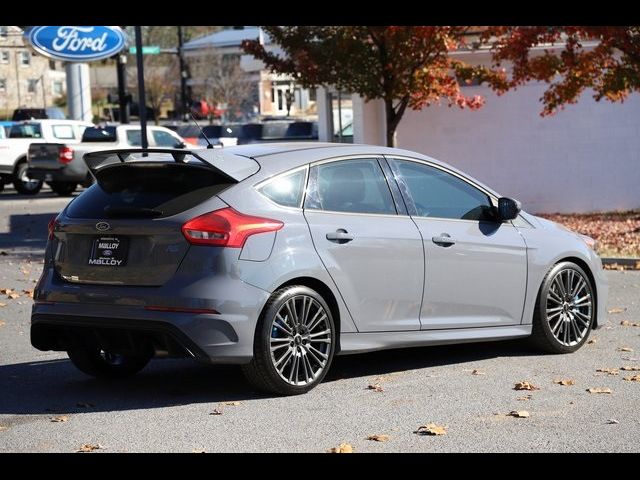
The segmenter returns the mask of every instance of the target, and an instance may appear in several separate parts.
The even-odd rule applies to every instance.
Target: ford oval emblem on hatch
[[[105,222],[98,222],[95,226],[95,228],[99,231],[106,231],[110,229],[111,227],[109,223]]]

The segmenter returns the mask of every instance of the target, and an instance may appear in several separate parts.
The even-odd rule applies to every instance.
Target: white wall
[[[518,198],[529,212],[588,212],[640,208],[640,94],[631,95],[624,103],[596,102],[586,93],[578,103],[551,117],[539,117],[542,105],[538,100],[544,90],[544,85],[530,84],[498,97],[483,87],[465,87],[464,94],[481,94],[486,96],[486,105],[478,111],[462,110],[456,107],[432,106],[418,112],[407,110],[398,130],[398,146],[423,153],[451,164],[475,177],[504,195]],[[379,127],[384,121],[381,101],[362,104],[364,112],[354,125],[360,133],[354,132],[356,143],[384,143],[384,137],[379,135]],[[359,116],[354,103],[354,113]]]

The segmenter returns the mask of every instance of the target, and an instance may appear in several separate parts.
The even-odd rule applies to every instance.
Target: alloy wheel
[[[296,295],[287,300],[280,308],[274,317],[271,325],[270,350],[272,363],[281,378],[290,385],[299,386],[307,385],[315,381],[326,367],[331,355],[333,332],[327,313],[321,304],[309,295]]]
[[[546,297],[546,317],[551,333],[559,343],[565,346],[573,346],[581,342],[589,331],[593,317],[593,295],[589,283],[581,273],[571,268],[567,268],[559,271],[552,280]]]

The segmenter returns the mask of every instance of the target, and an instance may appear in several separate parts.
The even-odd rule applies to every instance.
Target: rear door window
[[[175,148],[182,142],[166,131],[158,130],[153,129],[152,132],[155,144],[159,147]]]
[[[131,146],[140,146],[142,145],[141,140],[141,130],[139,129],[137,130],[131,129],[126,131],[126,134],[127,144]]]
[[[338,161],[313,166],[310,172],[309,191],[305,201],[305,208],[329,211],[368,214],[397,214],[393,199],[388,185],[377,159],[358,159]]]

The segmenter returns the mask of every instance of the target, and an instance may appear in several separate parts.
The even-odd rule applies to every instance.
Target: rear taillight
[[[48,224],[48,239],[53,241],[55,228],[57,221],[57,215],[51,218]]]
[[[228,247],[233,248],[242,248],[247,238],[252,235],[262,233],[276,231],[282,228],[284,224],[277,220],[246,215],[229,207],[201,215],[190,220],[182,226],[182,231],[187,240],[192,244]]]
[[[72,148],[67,146],[62,146],[59,151],[58,162],[63,164],[67,164],[71,162],[73,159],[73,150]]]

